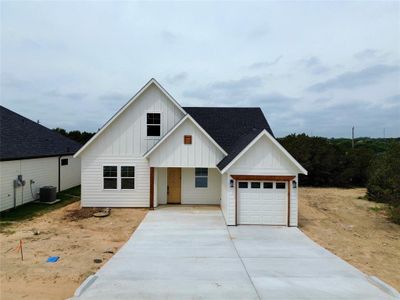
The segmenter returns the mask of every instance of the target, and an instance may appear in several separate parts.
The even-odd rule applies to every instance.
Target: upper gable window
[[[161,130],[161,124],[160,113],[147,113],[147,136],[160,136]]]

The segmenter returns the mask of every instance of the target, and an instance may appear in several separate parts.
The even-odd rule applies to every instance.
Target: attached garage
[[[288,186],[287,182],[261,181],[238,181],[238,224],[249,224],[272,225],[287,225],[288,221]]]

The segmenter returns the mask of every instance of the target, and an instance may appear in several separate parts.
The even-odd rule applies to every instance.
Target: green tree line
[[[310,137],[304,134],[297,135],[293,134],[277,140],[308,170],[308,176],[300,175],[299,180],[301,184],[306,186],[327,187],[366,187],[368,199],[378,202],[388,203],[390,206],[390,215],[393,221],[400,224],[400,138],[383,139],[361,138],[355,139],[353,148],[351,139],[331,139],[319,137]]]
[[[95,133],[83,131],[84,132],[78,131],[80,130],[66,131],[65,129],[61,128],[56,128],[52,130],[55,131],[77,142],[83,145],[93,136],[94,136]]]

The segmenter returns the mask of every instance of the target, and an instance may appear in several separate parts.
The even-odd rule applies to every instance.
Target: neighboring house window
[[[147,136],[160,136],[161,134],[161,130],[160,113],[147,113]]]
[[[259,182],[251,182],[251,188],[259,189],[261,187],[261,183]]]
[[[276,189],[285,189],[286,187],[286,183],[284,182],[277,182],[276,185]]]
[[[271,182],[264,182],[263,184],[263,188],[266,189],[272,189],[273,187],[273,183]]]
[[[248,188],[248,182],[239,182],[239,188]]]
[[[61,159],[61,165],[64,166],[68,165],[68,159]]]
[[[195,187],[198,188],[207,188],[208,186],[208,169],[206,168],[196,168],[195,171]]]
[[[135,187],[135,178],[134,180],[135,174],[135,170],[134,166],[121,166],[121,189],[134,189]]]
[[[117,189],[117,166],[103,166],[103,188],[106,189]]]

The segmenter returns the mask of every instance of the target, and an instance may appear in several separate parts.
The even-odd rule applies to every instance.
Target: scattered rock
[[[110,215],[110,213],[111,209],[109,208],[105,208],[107,209],[104,209],[101,211],[93,213],[93,216],[96,217],[106,217]]]
[[[102,259],[97,259],[97,258],[93,260],[95,264],[96,263],[102,263]]]
[[[114,254],[114,251],[110,250],[107,250],[102,253],[113,254]]]
[[[41,231],[40,233],[40,230],[34,229],[32,231],[34,236],[35,235],[40,235]]]

